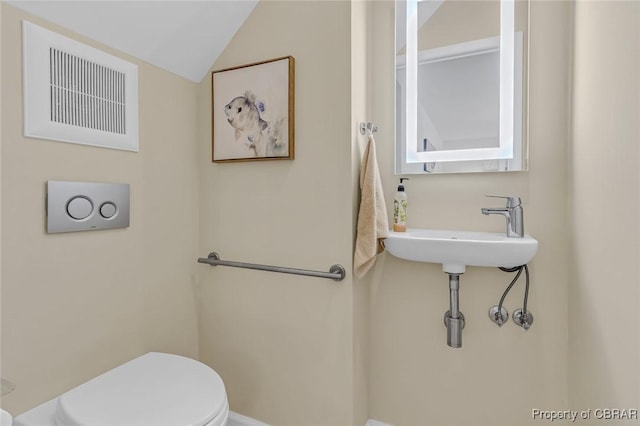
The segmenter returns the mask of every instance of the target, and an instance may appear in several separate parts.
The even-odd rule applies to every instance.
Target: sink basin
[[[407,260],[442,264],[444,272],[451,273],[464,273],[466,266],[503,267],[511,267],[518,266],[528,263],[536,254],[539,242],[527,234],[522,238],[507,237],[505,234],[484,232],[441,230],[419,229],[407,229],[406,233],[390,231],[385,243],[386,250],[396,257]]]

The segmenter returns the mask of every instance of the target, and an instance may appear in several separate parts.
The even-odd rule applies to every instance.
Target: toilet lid
[[[97,377],[73,389],[59,397],[56,414],[56,425],[77,426],[83,425],[100,426],[203,426],[225,409],[227,402],[225,387],[221,378],[215,371],[200,362],[180,356],[161,353],[148,353]]]

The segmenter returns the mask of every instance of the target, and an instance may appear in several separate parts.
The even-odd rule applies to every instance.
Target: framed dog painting
[[[212,162],[224,162],[287,159],[294,159],[294,57],[289,56],[212,72]]]

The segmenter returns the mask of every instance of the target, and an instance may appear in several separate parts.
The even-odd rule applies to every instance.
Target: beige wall
[[[210,162],[211,77],[196,85],[140,62],[141,141],[139,154],[22,138],[20,23],[25,14],[2,3],[1,148],[2,192],[2,375],[19,386],[1,405],[16,414],[130,358],[153,349],[199,357],[220,372],[226,383],[232,410],[275,425],[363,425],[366,417],[397,425],[472,426],[540,423],[532,420],[530,410],[640,406],[640,331],[639,250],[638,93],[638,3],[580,2],[576,8],[574,97],[569,94],[573,8],[570,2],[534,1],[531,8],[530,83],[530,170],[524,173],[415,176],[408,182],[409,226],[504,231],[502,218],[481,216],[479,208],[495,204],[483,194],[519,195],[524,199],[526,230],[540,241],[540,251],[531,264],[532,282],[529,307],[536,321],[527,333],[510,322],[499,329],[487,319],[487,309],[497,302],[512,275],[488,268],[469,268],[461,278],[461,308],[467,319],[461,350],[446,347],[442,315],[448,309],[447,278],[438,265],[418,264],[382,255],[377,266],[362,281],[351,278],[351,264],[358,165],[364,142],[356,130],[356,122],[369,120],[378,125],[377,151],[388,202],[393,197],[398,177],[393,174],[393,39],[393,15],[390,0],[364,3],[262,1],[213,67],[217,69],[287,55],[296,57],[296,160],[216,165]],[[132,224],[129,229],[60,235],[44,234],[44,183],[50,179],[130,182],[132,186]],[[343,282],[195,264],[195,258],[217,250],[224,259],[324,270],[336,262],[349,271]],[[505,301],[510,313],[522,306],[522,282]]]
[[[262,1],[256,8],[212,68],[219,69],[287,55],[295,56],[296,85],[295,160],[210,164],[210,115],[211,83],[208,77],[200,86],[201,131],[199,141],[201,207],[200,253],[217,251],[223,259],[323,270],[335,263],[343,264],[349,273],[341,283],[323,279],[220,267],[200,269],[198,296],[202,360],[215,367],[225,380],[232,410],[275,425],[352,425],[354,412],[353,317],[354,308],[351,268],[353,229],[351,152],[355,130],[351,118],[351,6],[349,2],[318,2]]]
[[[21,22],[23,18],[70,36],[67,31],[52,27],[12,7],[2,3],[2,250],[2,376],[17,384],[17,390],[2,400],[3,407],[17,414],[133,357],[149,351],[165,351],[197,357],[198,349],[193,283],[196,269],[198,182],[196,153],[197,121],[197,85],[140,62],[140,153],[135,153],[26,138],[22,136]],[[50,235],[45,233],[45,183],[48,179],[129,183],[131,187],[131,226],[125,229]],[[95,44],[74,36],[79,41]]]
[[[371,100],[367,94],[372,90],[369,73],[371,56],[368,46],[374,31],[370,24],[372,11],[367,2],[351,2],[351,108],[353,141],[351,154],[352,198],[352,229],[356,229],[359,200],[360,163],[368,139],[357,130],[360,122],[366,122],[370,119],[370,104]],[[359,279],[353,277],[353,322],[354,332],[352,345],[353,351],[354,384],[352,389],[354,400],[354,408],[353,425],[364,425],[369,417],[368,397],[369,349],[369,290],[371,286],[369,278]]]
[[[640,316],[637,309],[640,296],[640,225],[640,172],[639,168],[640,114],[640,2],[594,2],[578,1],[575,7],[575,62],[573,108],[573,141],[570,152],[572,200],[569,218],[573,232],[569,315],[570,325],[570,361],[571,405],[577,409],[604,407],[617,408],[636,408],[640,406]]]
[[[540,241],[540,250],[531,264],[532,282],[529,307],[536,319],[528,333],[510,322],[499,328],[486,317],[489,307],[496,304],[512,276],[498,270],[470,267],[461,278],[460,302],[466,321],[461,349],[447,348],[443,316],[448,307],[448,278],[439,265],[412,263],[387,255],[376,268],[371,293],[369,322],[371,331],[369,417],[399,426],[426,424],[460,426],[533,424],[531,409],[567,407],[568,401],[567,375],[568,331],[567,298],[568,286],[566,212],[566,166],[570,4],[566,2],[534,2],[531,13],[530,171],[521,173],[411,176],[406,186],[409,197],[409,227],[466,229],[505,232],[504,219],[496,216],[486,217],[479,212],[481,207],[499,205],[495,200],[485,198],[484,194],[515,195],[523,198],[526,230]],[[380,126],[378,149],[386,195],[391,198],[399,179],[393,173],[393,48],[378,36],[375,47],[373,116]],[[380,34],[393,31],[393,18],[390,2],[375,2],[375,27]],[[510,313],[521,307],[524,285],[522,281],[504,302]]]

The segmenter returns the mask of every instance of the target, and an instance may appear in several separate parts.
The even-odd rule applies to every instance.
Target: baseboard
[[[375,420],[370,419],[366,422],[365,426],[392,426],[392,425]]]
[[[243,426],[270,426],[267,424],[259,421],[246,416],[241,415],[232,411],[230,411],[229,415],[229,419]],[[370,419],[366,422],[365,426],[394,426],[392,425],[375,420]]]
[[[243,415],[230,411],[229,414],[229,419],[243,426],[270,426],[267,424]],[[381,426],[383,425],[378,425]]]

